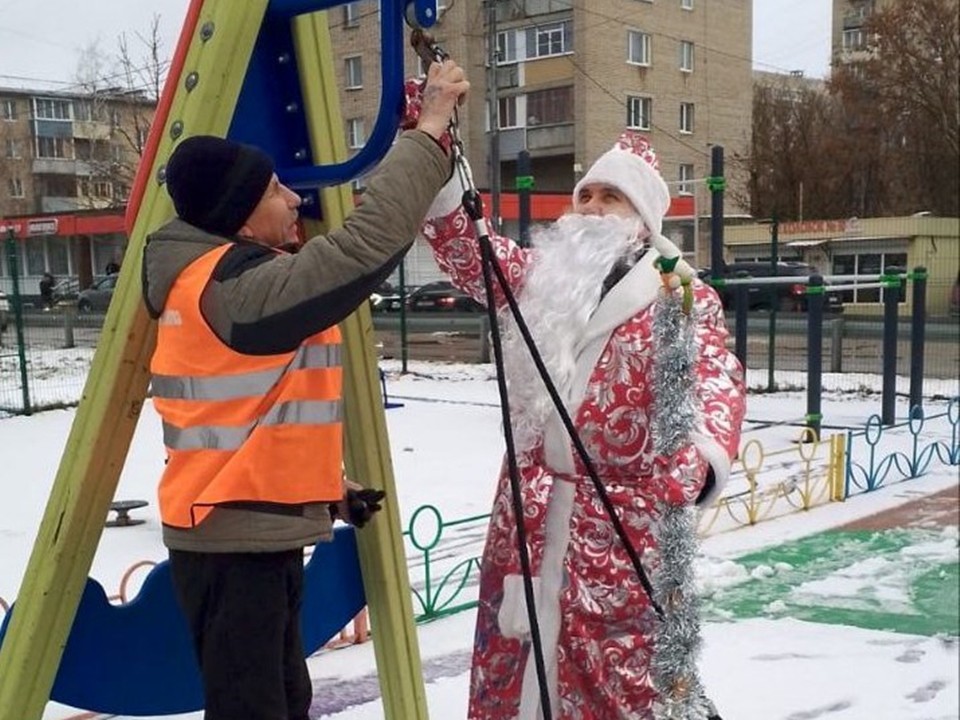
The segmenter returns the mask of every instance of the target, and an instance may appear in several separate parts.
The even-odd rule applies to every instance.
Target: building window
[[[343,5],[343,27],[358,27],[360,23],[360,2],[349,2]]]
[[[348,120],[347,125],[347,144],[349,149],[358,149],[363,147],[366,141],[365,135],[364,122],[363,118],[353,118]]]
[[[833,256],[833,275],[878,275],[895,268],[905,270],[907,262],[907,253],[861,253],[859,254],[838,254]],[[883,294],[887,290],[879,288],[852,289],[841,292],[841,298],[846,303],[883,303]],[[898,302],[906,302],[906,292],[902,282],[899,292]]]
[[[7,158],[18,158],[20,157],[18,145],[17,140],[8,138],[5,143],[6,150],[5,153]]]
[[[64,138],[56,137],[37,137],[37,158],[56,158],[61,159],[66,157],[65,145]]]
[[[517,96],[511,96],[507,97],[502,97],[498,98],[498,128],[513,128],[518,127]]]
[[[681,0],[680,4],[682,9],[687,10],[693,10],[694,6],[694,0]]]
[[[526,59],[543,58],[573,52],[573,29],[571,20],[545,25],[525,28]]]
[[[680,164],[678,176],[679,182],[678,193],[681,195],[691,195],[693,194],[694,164]]]
[[[680,53],[679,58],[679,66],[681,71],[688,72],[692,72],[694,68],[694,43],[690,41],[681,41],[679,48]]]
[[[37,119],[60,120],[71,120],[70,101],[50,99],[34,98],[35,116]]]
[[[650,34],[629,29],[628,34],[628,46],[627,63],[643,66],[650,66],[652,53],[652,39]]]
[[[10,198],[23,198],[24,196],[23,184],[21,179],[16,177],[12,177],[8,179],[8,187]]]
[[[685,102],[680,104],[680,116],[679,129],[681,133],[694,133],[694,114],[695,108],[693,103],[687,103]]]
[[[842,34],[842,47],[844,51],[855,51],[863,48],[864,44],[864,39],[863,30],[860,28],[853,28],[855,29],[844,30]]]
[[[652,120],[652,98],[648,97],[634,96],[628,96],[627,101],[627,127],[632,129],[647,130],[651,130]]]
[[[11,99],[5,99],[0,102],[0,118],[7,121],[15,121],[17,118],[17,109],[16,102]]]
[[[517,33],[511,29],[511,31],[499,32],[496,39],[497,45],[497,64],[508,64],[517,62]]]
[[[573,86],[567,86],[529,93],[526,97],[527,126],[533,126],[573,122]]]
[[[361,56],[353,56],[345,58],[345,67],[346,89],[361,89],[363,84],[362,77],[362,60]]]

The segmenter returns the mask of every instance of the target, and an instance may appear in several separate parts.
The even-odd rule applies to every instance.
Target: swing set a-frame
[[[133,715],[173,714],[202,708],[202,692],[188,637],[177,612],[165,562],[153,569],[135,600],[123,606],[111,606],[101,585],[87,577],[149,386],[148,364],[155,344],[155,328],[141,300],[140,267],[146,236],[173,216],[172,204],[163,186],[164,165],[178,142],[191,135],[212,134],[258,145],[274,157],[281,180],[309,198],[305,231],[310,236],[339,225],[354,205],[347,182],[374,166],[388,150],[397,129],[402,99],[404,22],[430,28],[437,17],[437,0],[380,0],[382,84],[379,116],[364,150],[347,159],[326,11],[344,0],[191,0],[128,208],[126,258],[16,602],[0,630],[0,720],[40,720],[48,700],[98,712]],[[397,505],[389,502],[374,524],[355,536],[348,527],[338,531],[334,543],[317,549],[308,566],[303,631],[308,653],[333,636],[366,604],[376,635],[374,644],[385,719],[425,720],[427,712]],[[348,473],[396,497],[368,307],[364,306],[344,322],[345,461]]]

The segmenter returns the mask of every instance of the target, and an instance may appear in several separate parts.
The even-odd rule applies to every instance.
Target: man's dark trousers
[[[300,633],[300,611],[303,589],[303,551],[298,550],[270,553],[200,553],[170,550],[171,573],[177,598],[189,624],[202,673],[205,696],[205,720],[307,720],[312,697],[312,684],[307,670]]]

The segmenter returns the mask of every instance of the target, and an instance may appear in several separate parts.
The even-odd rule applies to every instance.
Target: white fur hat
[[[587,184],[599,183],[615,187],[629,199],[646,227],[656,236],[662,232],[662,221],[670,205],[669,189],[659,173],[657,157],[647,138],[635,131],[627,130],[618,139],[614,146],[597,160],[575,186],[572,199],[575,205],[580,191]]]

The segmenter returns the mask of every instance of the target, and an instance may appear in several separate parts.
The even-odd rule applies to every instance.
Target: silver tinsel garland
[[[717,713],[705,696],[696,664],[701,646],[699,597],[696,590],[693,567],[698,547],[695,509],[685,502],[662,502],[657,532],[660,560],[653,577],[655,597],[665,613],[656,634],[651,667],[652,677],[658,696],[653,710],[656,720],[706,720]],[[663,290],[657,301],[653,323],[654,342],[656,350],[653,373],[653,423],[651,428],[654,451],[664,457],[674,454],[687,442],[695,421],[695,308],[686,314],[680,291]]]

